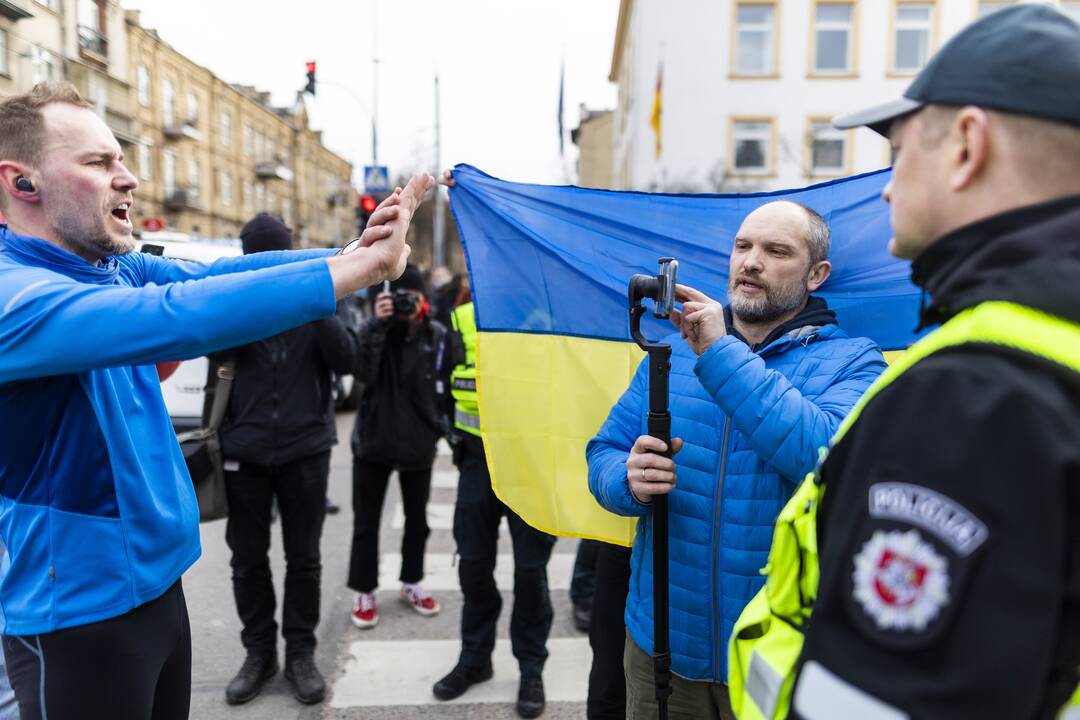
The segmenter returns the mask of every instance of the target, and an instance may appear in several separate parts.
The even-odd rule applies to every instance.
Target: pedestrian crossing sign
[[[388,166],[365,166],[364,171],[364,177],[365,191],[369,193],[381,193],[390,191]]]

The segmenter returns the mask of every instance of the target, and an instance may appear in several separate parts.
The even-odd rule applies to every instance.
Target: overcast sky
[[[608,79],[619,0],[186,0],[120,0],[125,8],[142,10],[141,24],[156,29],[167,43],[227,81],[270,90],[275,105],[291,105],[305,81],[305,61],[317,60],[318,97],[307,100],[313,127],[324,130],[324,143],[359,167],[371,163],[372,43],[381,59],[378,81],[379,159],[394,175],[414,169],[433,169],[435,130],[433,74],[438,73],[441,87],[442,167],[464,161],[507,180],[561,184],[574,179],[576,149],[569,140],[569,129],[577,126],[579,102],[598,108],[613,108],[617,92]],[[559,158],[557,119],[560,63],[566,58],[565,96],[566,158]]]

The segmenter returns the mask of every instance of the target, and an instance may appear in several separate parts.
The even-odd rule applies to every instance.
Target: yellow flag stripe
[[[644,353],[633,343],[537,334],[479,332],[477,355],[477,388],[483,438],[494,490],[499,498],[532,526],[551,534],[595,539],[626,546],[632,545],[637,519],[618,516],[603,509],[589,493],[585,448],[621,394],[625,391]]]

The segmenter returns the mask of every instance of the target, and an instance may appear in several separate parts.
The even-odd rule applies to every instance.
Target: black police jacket
[[[235,359],[236,374],[221,431],[223,450],[225,459],[264,465],[278,465],[328,450],[336,444],[337,438],[332,396],[332,373],[350,373],[355,363],[356,339],[339,317],[335,315],[253,343],[212,355],[211,360]]]
[[[863,717],[1051,719],[1076,687],[1080,658],[1080,387],[1076,374],[1048,361],[997,346],[970,344],[934,353],[887,386],[867,407],[821,468],[826,487],[819,523],[821,586],[806,635],[791,715],[800,718],[817,697],[834,704],[853,697]],[[1012,301],[1080,323],[1080,198],[1075,197],[1005,213],[956,231],[929,247],[913,264],[913,278],[933,299],[923,313],[925,322],[943,322],[964,309],[988,300]],[[870,511],[869,486],[895,482],[912,500],[908,517]],[[975,548],[950,545],[948,526],[973,519],[987,530]]]
[[[400,470],[421,470],[433,466],[438,438],[447,434],[447,425],[440,409],[448,392],[450,367],[443,361],[446,355],[447,331],[444,325],[430,318],[408,321],[383,320],[372,317],[362,325],[358,334],[358,352],[354,376],[364,385],[352,438],[352,447],[355,458],[392,466]]]

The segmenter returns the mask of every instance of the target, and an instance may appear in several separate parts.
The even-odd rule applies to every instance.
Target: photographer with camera
[[[398,280],[371,288],[369,295],[374,297],[374,316],[359,329],[356,380],[364,386],[352,439],[354,528],[347,585],[357,593],[351,615],[354,626],[370,629],[379,621],[374,592],[378,584],[379,532],[382,509],[391,472],[398,471],[405,521],[402,540],[401,599],[418,613],[428,617],[440,612],[439,603],[420,586],[426,541],[429,534],[426,516],[437,439],[446,433],[440,406],[449,379],[441,376],[449,371],[443,361],[447,332],[445,326],[431,318],[423,274],[411,263]]]

